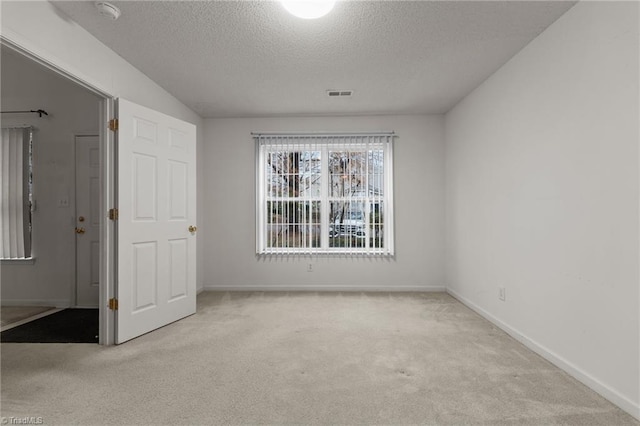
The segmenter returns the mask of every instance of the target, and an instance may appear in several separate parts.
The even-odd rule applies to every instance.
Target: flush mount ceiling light
[[[297,17],[305,19],[317,19],[329,13],[333,8],[335,4],[335,0],[281,0],[283,7],[290,13]]]
[[[114,5],[110,3],[102,1],[95,1],[95,5],[100,15],[109,19],[114,20],[118,19],[121,14],[120,9]]]

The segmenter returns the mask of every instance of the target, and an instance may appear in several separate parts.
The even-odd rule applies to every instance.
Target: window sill
[[[1,264],[4,265],[31,265],[35,264],[36,258],[31,257],[33,258],[15,259],[0,259]]]
[[[392,258],[396,255],[392,252],[370,251],[341,251],[337,250],[315,251],[293,250],[272,250],[274,251],[257,252],[256,257],[300,257],[300,258],[312,256],[341,257],[350,257],[354,258],[359,257],[381,257]]]

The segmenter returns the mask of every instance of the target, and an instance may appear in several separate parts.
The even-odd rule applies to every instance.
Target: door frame
[[[116,179],[117,173],[115,133],[109,130],[108,123],[109,119],[116,116],[115,96],[89,82],[84,78],[75,74],[71,71],[46,59],[40,55],[8,39],[4,35],[0,35],[0,45],[50,70],[85,89],[99,97],[99,127],[98,131],[100,152],[100,161],[101,169],[100,176],[102,180],[100,202],[100,211],[104,213],[100,217],[100,268],[99,326],[99,345],[115,345],[115,312],[108,308],[108,300],[115,297],[116,255],[116,221],[109,220],[107,215],[108,209],[116,207]]]

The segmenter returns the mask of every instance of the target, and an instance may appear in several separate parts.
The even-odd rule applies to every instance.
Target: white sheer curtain
[[[29,187],[28,165],[29,157],[30,128],[2,128],[1,132],[0,163],[1,167],[0,198],[1,223],[0,230],[1,234],[0,259],[22,259],[30,257],[30,203],[28,195]]]

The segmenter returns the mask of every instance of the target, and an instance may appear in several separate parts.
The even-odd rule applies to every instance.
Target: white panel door
[[[196,308],[196,238],[195,231],[196,215],[196,126],[119,98],[118,103],[119,128],[118,133],[118,262],[116,343],[121,343],[194,313]]]
[[[99,299],[100,223],[100,167],[99,136],[76,136],[75,141],[76,165],[76,268],[76,307],[98,307]]]

